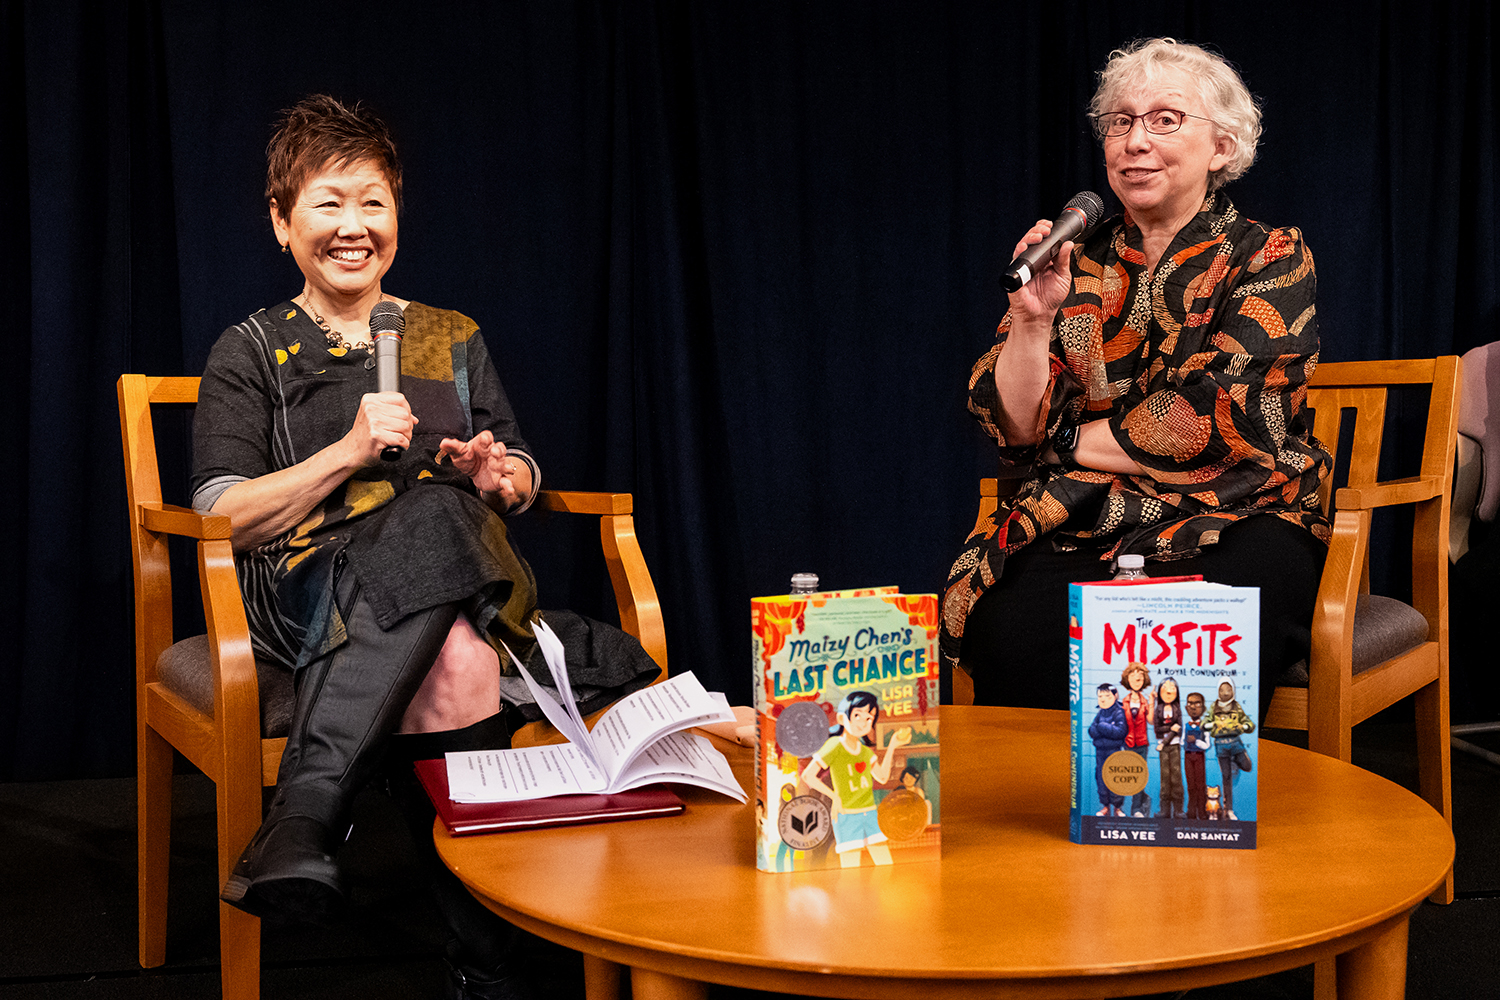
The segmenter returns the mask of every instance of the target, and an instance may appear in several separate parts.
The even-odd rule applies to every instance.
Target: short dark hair
[[[296,197],[310,175],[328,165],[339,166],[369,160],[382,170],[391,189],[398,215],[402,205],[402,169],[394,141],[386,124],[362,103],[356,102],[352,108],[328,95],[318,94],[307,97],[282,112],[267,147],[267,178],[265,195],[268,205],[274,204],[279,215],[285,219]]]
[[[836,711],[848,718],[856,708],[863,707],[873,710],[871,734],[863,736],[860,741],[871,747],[877,746],[872,736],[874,722],[879,719],[880,711],[878,697],[873,693],[866,691],[854,691],[847,695],[840,703]],[[841,735],[844,731],[844,725],[833,725],[829,730],[831,736]]]

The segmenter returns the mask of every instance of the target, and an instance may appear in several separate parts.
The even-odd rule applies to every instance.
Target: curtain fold
[[[393,125],[405,160],[407,205],[389,291],[476,318],[551,486],[634,492],[639,532],[664,605],[673,671],[691,669],[739,703],[749,699],[748,597],[783,591],[792,572],[811,570],[831,587],[895,584],[911,592],[935,591],[974,517],[977,478],[993,471],[993,451],[964,414],[964,381],[1004,309],[996,278],[1021,232],[1083,188],[1110,195],[1083,110],[1108,51],[1139,35],[1171,35],[1221,48],[1265,104],[1266,130],[1256,166],[1228,191],[1246,216],[1302,228],[1318,262],[1324,360],[1432,356],[1499,339],[1494,21],[1488,3],[1444,0],[1202,6],[1163,1],[1035,6],[871,1],[676,4],[667,0],[347,5],[318,0],[240,5],[157,0],[98,6],[75,0],[0,0],[5,174],[3,276],[12,308],[5,371],[13,471],[0,503],[19,540],[0,573],[0,623],[18,655],[0,659],[0,780],[122,774],[133,767],[131,582],[112,382],[123,371],[196,375],[223,328],[301,289],[300,273],[276,248],[263,200],[264,146],[277,110],[314,91],[367,101]],[[534,519],[516,526],[549,605],[605,614],[607,589],[592,529]],[[168,488],[185,488],[186,451],[168,447]],[[1397,442],[1392,459],[1417,452],[1416,437]]]

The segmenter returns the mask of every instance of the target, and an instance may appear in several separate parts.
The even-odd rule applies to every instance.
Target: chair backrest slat
[[[152,404],[196,404],[201,379],[197,377],[181,376],[183,377],[149,377],[145,379]]]
[[[1384,386],[1315,386],[1308,389],[1307,406],[1314,411],[1313,432],[1338,464],[1342,431],[1348,418],[1353,424],[1352,445],[1345,463],[1348,485],[1376,483],[1385,424],[1388,392]],[[1336,476],[1331,474],[1320,485],[1320,500],[1325,514],[1329,512],[1329,501]]]
[[[173,628],[170,555],[166,539],[145,527],[139,513],[142,505],[161,505],[163,498],[152,405],[196,404],[200,379],[195,377],[152,377],[126,373],[116,382],[130,519],[129,527],[135,576],[135,610],[137,671],[143,682],[154,680],[157,658],[173,641]]]

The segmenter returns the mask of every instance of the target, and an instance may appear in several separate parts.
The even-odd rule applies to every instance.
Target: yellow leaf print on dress
[[[351,510],[350,518],[356,517],[374,510],[394,498],[394,487],[390,482],[383,480],[367,481],[355,479],[348,482],[345,493],[345,503]]]

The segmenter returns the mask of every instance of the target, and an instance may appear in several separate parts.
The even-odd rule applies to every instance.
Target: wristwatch
[[[1052,448],[1059,460],[1060,464],[1074,464],[1074,455],[1077,445],[1079,430],[1079,424],[1065,424],[1052,437]]]

